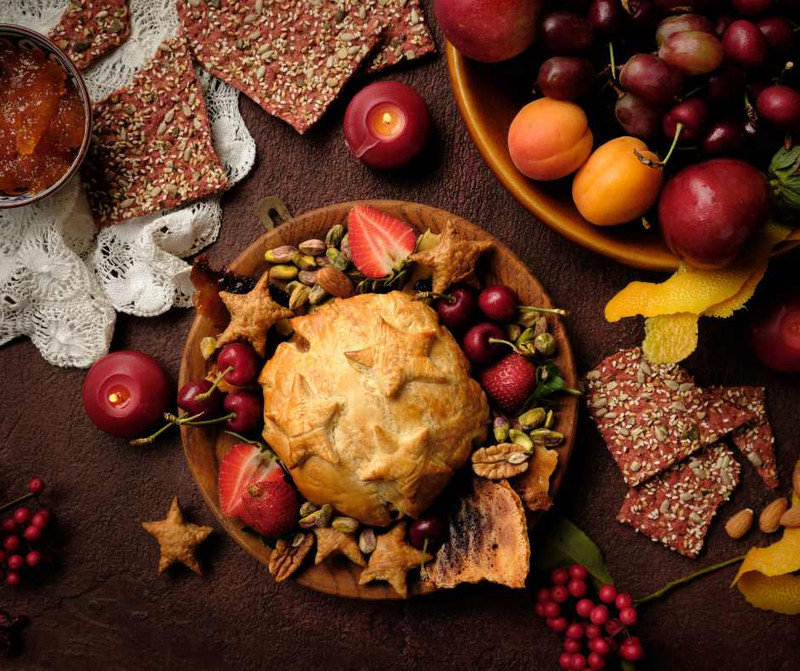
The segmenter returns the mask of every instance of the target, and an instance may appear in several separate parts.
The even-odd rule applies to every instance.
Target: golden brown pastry
[[[402,514],[416,517],[434,501],[453,475],[468,459],[475,440],[485,440],[489,414],[487,400],[480,386],[469,375],[469,364],[448,329],[440,326],[435,311],[405,294],[394,292],[387,294],[367,294],[329,303],[313,314],[291,319],[296,334],[290,342],[281,344],[260,375],[265,401],[264,438],[283,460],[301,493],[316,505],[331,504],[340,512],[369,525],[385,526]]]

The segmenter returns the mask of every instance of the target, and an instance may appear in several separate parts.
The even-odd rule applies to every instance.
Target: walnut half
[[[512,443],[503,443],[498,445],[482,448],[473,453],[471,458],[473,471],[477,475],[484,478],[495,480],[511,478],[526,471],[529,465],[530,452],[520,445]]]
[[[301,565],[313,546],[314,536],[309,533],[297,535],[303,538],[298,541],[297,536],[291,543],[280,539],[271,554],[268,567],[270,572],[275,578],[276,582],[282,582],[291,576]]]

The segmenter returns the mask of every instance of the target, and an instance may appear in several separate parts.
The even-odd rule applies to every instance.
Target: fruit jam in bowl
[[[64,53],[45,36],[23,27],[0,23],[0,209],[21,207],[40,200],[54,193],[78,171],[86,155],[91,137],[91,100],[80,72]]]

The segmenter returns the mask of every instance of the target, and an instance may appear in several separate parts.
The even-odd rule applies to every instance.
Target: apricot
[[[577,173],[573,182],[572,193],[576,207],[584,218],[595,225],[610,226],[626,223],[644,215],[656,202],[663,184],[664,172],[657,155],[650,151],[642,140],[628,136],[622,136],[605,143],[593,153]],[[649,165],[642,161],[639,156],[650,161]]]
[[[576,171],[590,155],[593,144],[593,137],[585,112],[576,104],[544,97],[530,103],[521,109],[510,126],[508,136],[509,153],[516,167],[527,176],[535,180],[546,181],[559,179]]]

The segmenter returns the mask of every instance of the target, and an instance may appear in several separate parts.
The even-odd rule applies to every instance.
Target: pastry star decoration
[[[400,522],[392,530],[385,534],[378,536],[376,548],[370,557],[368,565],[362,572],[358,584],[363,585],[375,580],[386,580],[402,598],[407,598],[406,574],[409,570],[420,567],[434,557],[414,548],[405,542],[406,522]]]
[[[248,341],[262,358],[266,352],[267,331],[278,321],[293,316],[293,312],[272,300],[269,290],[269,271],[265,271],[251,291],[245,294],[237,294],[221,291],[218,295],[230,312],[231,318],[229,325],[216,339],[218,348],[229,343],[243,340]]]
[[[428,355],[436,335],[435,331],[427,331],[414,333],[401,331],[379,317],[378,339],[375,343],[364,349],[344,353],[355,370],[369,369],[373,379],[383,395],[390,398],[395,397],[408,382],[419,380],[438,383],[447,381],[442,371],[433,364]]]
[[[289,458],[286,464],[288,468],[294,468],[314,454],[331,463],[338,463],[339,459],[333,444],[331,433],[339,412],[343,406],[343,400],[339,397],[317,398],[302,375],[297,374],[292,384],[289,400],[280,413],[267,413],[268,419],[272,420],[287,437]]]
[[[161,552],[158,570],[160,574],[175,563],[183,564],[199,575],[203,574],[195,554],[196,547],[204,541],[213,531],[213,527],[200,526],[185,522],[176,497],[174,497],[166,519],[152,522],[141,522],[142,527],[159,541]]]
[[[430,435],[428,429],[423,427],[413,433],[397,437],[387,432],[377,424],[374,428],[375,439],[372,459],[358,475],[365,481],[393,481],[401,493],[410,500],[414,500],[421,476],[449,473],[448,468],[429,459],[426,450]]]
[[[472,241],[462,240],[452,221],[448,221],[438,243],[434,248],[427,251],[414,253],[408,259],[433,270],[433,281],[432,292],[442,294],[453,284],[464,281],[473,282],[475,267],[479,257],[485,252],[492,248],[492,243],[488,241]]]
[[[315,564],[321,564],[328,556],[335,555],[342,555],[354,563],[363,567],[366,563],[353,534],[341,532],[331,527],[324,528],[315,528],[314,531],[317,541],[317,550],[315,560]]]

